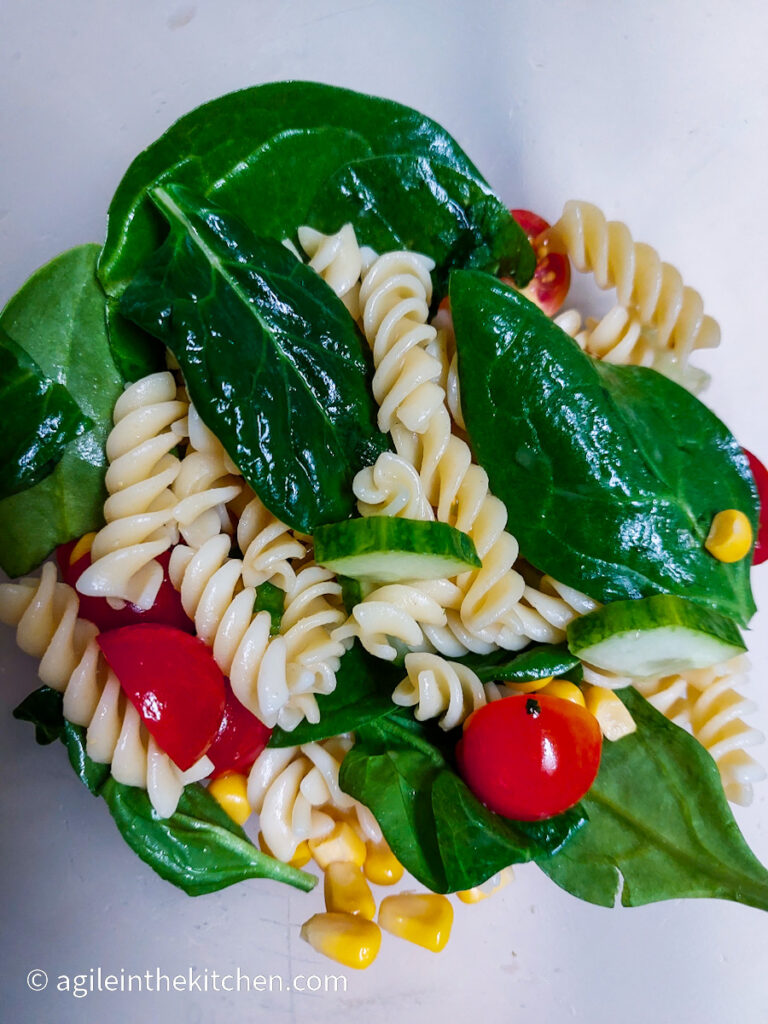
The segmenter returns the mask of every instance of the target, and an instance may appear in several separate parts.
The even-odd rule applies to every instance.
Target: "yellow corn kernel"
[[[234,772],[228,772],[211,781],[207,790],[212,795],[226,812],[237,824],[243,825],[252,812],[247,796],[247,776]]]
[[[330,863],[325,871],[324,886],[325,909],[330,912],[339,912],[357,915],[372,921],[376,911],[375,902],[369,886],[360,867],[349,861],[339,861]]]
[[[610,741],[615,741],[636,731],[636,725],[630,713],[616,694],[612,690],[597,686],[587,686],[585,698],[587,710],[597,719],[604,737]]]
[[[366,848],[365,844],[347,822],[342,821],[336,824],[332,831],[324,837],[316,840],[309,840],[309,845],[312,855],[319,866],[324,870],[332,863],[336,861],[342,861],[351,862],[359,867],[363,865],[366,855]]]
[[[453,919],[453,906],[445,896],[430,893],[422,894],[404,893],[385,897],[380,905],[378,921],[381,927],[391,933],[410,942],[417,944],[433,952],[440,952],[446,945],[450,936]]]
[[[404,873],[403,865],[397,859],[386,842],[382,840],[382,842],[376,844],[369,842],[367,846],[367,853],[363,868],[365,875],[372,883],[383,886],[396,884],[402,877]]]
[[[79,561],[82,557],[90,552],[94,540],[96,536],[96,532],[89,532],[82,536],[73,548],[70,554],[69,561],[70,566]]]
[[[467,890],[459,891],[455,894],[460,901],[466,904],[475,904],[493,895],[507,886],[514,877],[512,867],[506,867],[479,885]]]
[[[534,692],[540,690],[551,683],[553,679],[552,676],[521,683],[510,682],[506,684],[517,693],[525,693]]]
[[[381,943],[381,929],[374,923],[359,916],[343,913],[333,912],[317,914],[304,923],[300,934],[316,951],[345,966],[357,969],[367,968],[377,956]]]
[[[750,552],[753,540],[753,533],[751,523],[744,513],[736,509],[727,509],[717,513],[714,517],[705,544],[706,549],[718,560],[725,563],[733,563],[741,560]]]
[[[553,696],[570,701],[583,707],[585,706],[585,699],[583,694],[579,687],[567,680],[555,679],[538,692],[541,694]]]
[[[292,858],[288,862],[289,866],[297,868],[302,868],[308,863],[312,855],[307,841],[303,840],[297,847]],[[268,855],[274,857],[274,854],[267,844],[262,832],[258,833],[259,849]]]

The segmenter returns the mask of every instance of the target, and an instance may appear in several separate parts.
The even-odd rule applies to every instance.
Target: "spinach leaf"
[[[270,635],[274,636],[279,633],[284,609],[285,593],[282,589],[268,581],[256,586],[256,595],[254,605],[254,613],[264,610],[269,612],[271,620]]]
[[[93,243],[67,251],[36,272],[6,306],[0,317],[0,325],[51,380],[64,387],[93,426],[69,444],[54,471],[34,486],[0,501],[0,564],[9,576],[20,576],[40,563],[53,547],[98,527],[103,523],[105,457],[104,444],[112,422],[113,406],[122,389],[122,381],[111,358],[105,324],[105,299],[94,273],[99,247]]]
[[[304,720],[294,730],[287,732],[278,727],[273,730],[268,747],[284,747],[322,740],[342,733],[354,731],[369,722],[393,712],[396,708],[392,701],[392,692],[402,678],[402,672],[367,653],[357,642],[342,656],[336,676],[336,687],[332,693],[316,697],[321,719],[315,725]]]
[[[580,659],[570,653],[566,645],[548,645],[542,644],[530,648],[518,654],[512,654],[508,651],[498,650],[485,655],[469,654],[455,660],[471,668],[482,682],[498,681],[509,682],[525,682],[550,677],[570,678],[579,683],[583,675]]]
[[[527,281],[535,268],[535,256],[529,243],[506,207],[485,185],[438,160],[415,155],[385,155],[348,164],[327,181],[316,197],[308,219],[316,228],[330,233],[346,222],[352,222],[359,242],[381,252],[402,249],[423,253],[434,259],[437,265],[439,287],[442,292],[450,267],[469,267],[515,275]]]
[[[111,776],[100,790],[125,841],[158,874],[192,896],[213,892],[248,878],[271,878],[309,892],[318,880],[312,875],[291,867],[259,851],[204,787],[196,784],[186,786],[175,814],[166,819],[158,817],[145,791],[117,783]]]
[[[60,459],[66,446],[91,425],[65,388],[45,375],[35,361],[0,327],[0,400],[2,404],[4,421],[4,442],[0,460],[0,499],[29,488],[51,473]]]
[[[716,897],[768,909],[768,873],[748,848],[730,811],[714,760],[694,738],[660,714],[632,688],[617,691],[637,723],[637,732],[614,743],[604,743],[599,776],[583,802],[589,816],[589,827],[574,837],[569,846],[538,865],[553,881],[577,897],[602,906],[613,906],[620,892],[623,906],[637,906],[666,899],[689,897]]]
[[[387,442],[376,426],[375,405],[370,389],[370,356],[345,307],[323,280],[276,241],[256,238],[230,215],[201,203],[183,188],[169,187],[153,194],[172,228],[168,240],[122,296],[122,312],[167,343],[181,365],[190,396],[205,423],[220,440],[265,505],[284,523],[310,534],[318,524],[345,519],[356,511],[351,481],[360,468],[373,464]]]
[[[488,276],[472,271],[456,271],[451,278],[451,300],[456,332],[464,416],[477,458],[488,474],[492,490],[508,506],[510,529],[518,538],[523,557],[557,579],[603,602],[669,592],[703,603],[746,624],[755,609],[749,585],[750,558],[729,565],[712,557],[703,546],[715,513],[728,507],[742,510],[757,527],[757,497],[745,454],[720,420],[689,392],[653,370],[632,366],[615,366],[590,358],[542,312],[519,293]]]
[[[283,234],[292,218],[294,230],[304,219],[303,200],[310,201],[322,173],[330,174],[344,162],[366,155],[365,146],[373,156],[398,155],[424,157],[453,170],[485,189],[485,180],[451,136],[433,120],[398,103],[331,86],[307,82],[276,82],[231,93],[200,106],[171,126],[166,133],[132,162],[110,205],[107,237],[99,265],[99,276],[109,296],[119,296],[139,269],[162,242],[167,230],[149,198],[151,187],[165,181],[185,184],[216,197],[223,206],[246,198],[242,211],[243,219],[259,234],[274,230]],[[518,283],[525,284],[533,271],[532,254],[517,234],[514,245],[524,251],[517,274]],[[258,200],[263,190],[275,201],[275,210],[267,212]],[[293,132],[304,137],[285,141]],[[318,161],[318,174],[313,173],[313,162]],[[288,168],[290,177],[280,176]]]
[[[31,694],[13,711],[14,717],[35,723],[37,742],[46,744],[60,738],[67,749],[70,762],[81,780],[92,793],[104,798],[123,838],[139,857],[161,876],[191,895],[210,893],[247,878],[268,877],[308,891],[318,882],[314,876],[286,865],[259,851],[204,787],[196,784],[186,786],[176,811],[169,819],[160,818],[152,806],[146,791],[118,783],[112,778],[109,765],[96,763],[86,754],[86,730],[63,719],[63,695],[45,685]]]
[[[478,885],[507,865],[547,856],[562,848],[587,820],[578,808],[542,822],[516,822],[501,817],[486,809],[452,770],[442,753],[428,740],[425,731],[403,726],[395,717],[385,717],[359,728],[356,743],[341,764],[340,783],[343,790],[370,807],[395,855],[416,878],[435,892],[453,892]]]

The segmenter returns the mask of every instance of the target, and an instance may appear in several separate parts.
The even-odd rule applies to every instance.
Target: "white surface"
[[[764,293],[768,234],[766,8],[760,3],[600,2],[355,3],[351,0],[163,2],[144,0],[7,0],[0,11],[0,138],[0,302],[4,302],[36,267],[69,245],[102,238],[108,199],[131,158],[183,112],[230,89],[277,78],[316,79],[388,96],[433,115],[455,135],[505,199],[553,219],[570,196],[593,200],[680,267],[723,326],[723,348],[701,360],[717,378],[707,398],[745,444],[768,457]],[[0,882],[4,940],[0,1018],[19,1022],[251,1021],[431,1021],[602,1022],[768,1021],[768,914],[707,899],[612,912],[578,903],[529,866],[503,894],[477,907],[457,906],[453,938],[440,957],[386,937],[376,966],[364,974],[338,969],[299,941],[298,926],[321,906],[321,893],[305,896],[268,883],[251,882],[192,901],[152,875],[123,844],[103,806],[92,799],[69,772],[61,746],[36,748],[30,726],[11,720],[10,710],[36,683],[33,663],[15,652],[10,632],[4,630],[0,727],[3,840]],[[84,998],[27,991],[25,974],[38,966],[50,974],[83,973],[101,966],[105,972],[214,970],[272,974],[348,974],[346,994],[94,994]],[[763,707],[753,720],[768,732],[766,614],[760,614],[752,629],[753,690]],[[736,813],[745,835],[760,859],[768,863],[768,783],[763,784],[753,807]],[[768,603],[768,566],[755,574],[758,602]]]

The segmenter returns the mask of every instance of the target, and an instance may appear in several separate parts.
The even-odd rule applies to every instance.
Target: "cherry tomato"
[[[265,747],[271,735],[272,731],[247,709],[241,703],[234,694],[228,681],[225,681],[226,703],[223,717],[217,734],[206,753],[216,768],[212,774],[213,778],[232,771],[246,774]]]
[[[602,741],[601,731],[596,718],[583,707],[558,697],[543,695],[521,695],[506,698],[487,704],[476,711],[467,719],[457,753],[460,773],[471,790],[490,810],[512,819],[530,821],[544,819],[563,812],[581,799],[593,783],[599,767]]]
[[[758,532],[753,554],[753,564],[760,564],[768,560],[768,470],[756,456],[746,449],[744,450],[750,465],[751,470],[756,482],[760,506],[760,512]]]
[[[525,232],[536,253],[537,263],[533,278],[521,292],[538,306],[549,316],[554,316],[563,305],[570,286],[570,263],[566,254],[548,252],[540,236],[551,226],[538,215],[526,210],[514,209],[510,211],[516,221]]]
[[[100,630],[104,631],[143,622],[163,623],[193,634],[195,630],[194,625],[184,612],[179,595],[168,577],[169,550],[156,558],[164,570],[163,582],[151,608],[143,610],[127,603],[120,609],[114,609],[105,598],[79,594],[79,615],[95,624]],[[58,547],[56,553],[63,580],[74,588],[78,579],[91,563],[90,552],[86,553],[71,564],[70,557],[78,541],[74,540]]]
[[[152,623],[141,623],[98,634],[97,642],[127,696],[135,706],[148,730],[158,744],[182,770],[188,769],[207,752],[220,729],[226,702],[225,678],[216,664],[209,648],[199,639],[170,626]]]

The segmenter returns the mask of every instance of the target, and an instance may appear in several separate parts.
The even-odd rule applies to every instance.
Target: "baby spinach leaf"
[[[65,388],[47,377],[33,359],[0,327],[0,404],[3,410],[4,441],[0,462],[0,498],[29,488],[51,473],[62,456],[65,447],[91,425]]]
[[[617,691],[637,723],[637,732],[614,743],[604,743],[599,776],[583,802],[589,817],[589,827],[577,834],[569,845],[539,866],[553,881],[577,897],[602,906],[613,906],[620,893],[623,906],[637,906],[666,899],[715,896],[768,910],[768,873],[749,849],[736,824],[724,794],[717,767],[708,753],[691,735],[669,721],[631,688]]]
[[[65,720],[61,738],[66,747],[71,765],[80,779],[93,795],[102,795],[101,790],[106,781],[111,777],[111,769],[109,764],[97,763],[90,758],[86,751],[86,730],[82,727]]]
[[[309,222],[322,231],[331,232],[348,221],[353,224],[359,242],[370,246],[379,252],[403,249],[426,254],[435,260],[438,268],[438,281],[443,284],[451,267],[475,267],[482,270],[497,271],[525,280],[530,278],[535,268],[535,255],[523,232],[502,202],[482,183],[437,160],[415,155],[387,155],[350,163],[328,180],[318,194],[309,215]]]
[[[294,730],[287,732],[278,727],[274,729],[268,744],[271,747],[284,747],[322,740],[342,733],[356,731],[360,726],[395,711],[391,694],[403,676],[401,671],[393,669],[391,665],[373,657],[356,642],[342,657],[336,676],[336,687],[332,693],[316,697],[321,719],[313,725],[304,719]]]
[[[370,807],[396,857],[418,880],[436,892],[452,892],[477,886],[507,865],[551,855],[568,843],[587,820],[578,808],[542,822],[518,822],[500,817],[483,806],[451,768],[441,752],[426,737],[424,731],[401,725],[396,718],[386,717],[359,728],[355,745],[342,762],[339,781],[343,790]]]
[[[458,349],[463,411],[475,453],[489,476],[491,489],[508,507],[510,529],[519,540],[522,555],[538,568],[604,602],[670,592],[707,605],[746,624],[755,610],[749,583],[750,558],[731,565],[716,560],[703,547],[714,515],[725,508],[741,509],[757,527],[757,496],[744,452],[722,422],[688,391],[649,368],[613,365],[590,358],[539,309],[513,289],[475,271],[456,271],[451,280],[451,299]]]
[[[131,848],[163,878],[193,896],[213,892],[248,878],[269,878],[292,885],[305,891],[311,890],[318,880],[312,875],[291,867],[259,851],[204,787],[194,784],[186,787],[175,813],[169,819],[159,818],[144,790],[119,784],[110,776],[100,791],[123,837]]]
[[[131,163],[110,205],[107,237],[99,266],[99,276],[109,296],[119,296],[139,269],[163,241],[167,229],[148,196],[152,185],[164,181],[190,185],[198,191],[227,194],[231,182],[231,202],[241,198],[251,187],[253,196],[244,208],[243,218],[258,233],[263,234],[263,212],[257,199],[273,165],[276,171],[293,162],[300,170],[284,180],[276,172],[268,186],[270,191],[280,183],[274,200],[298,217],[294,229],[303,218],[300,201],[289,196],[295,190],[309,201],[317,176],[312,171],[312,161],[319,158],[321,170],[330,174],[345,159],[360,159],[363,145],[374,155],[401,154],[434,158],[484,187],[484,179],[451,136],[433,120],[399,103],[312,82],[276,82],[231,93],[198,107],[171,126],[169,130]],[[284,146],[282,140],[288,133],[312,133]],[[286,216],[274,212],[274,223],[282,232]],[[306,144],[314,155],[310,160],[308,147],[299,164],[299,154]],[[247,218],[252,212],[259,218],[252,225]],[[300,180],[306,175],[312,184],[304,187]],[[261,160],[274,143],[275,152]],[[252,161],[254,174],[248,174]]]
[[[7,304],[0,317],[0,325],[51,380],[64,387],[83,414],[91,421],[91,428],[69,443],[55,470],[33,487],[0,500],[0,563],[9,576],[19,576],[40,563],[53,547],[101,526],[106,456],[103,447],[112,422],[113,406],[122,389],[122,382],[111,357],[105,326],[105,299],[94,273],[99,247],[93,243],[67,251],[36,272]]]
[[[375,405],[370,389],[370,356],[345,307],[321,278],[276,241],[256,238],[232,216],[202,203],[185,189],[170,186],[153,194],[172,228],[167,241],[124,294],[121,308],[126,315],[167,343],[178,359],[191,397],[202,419],[220,440],[262,501],[278,518],[302,532],[311,533],[317,525],[346,518],[356,511],[351,481],[358,469],[373,464],[387,442],[376,426]]]
[[[455,660],[471,668],[482,682],[498,681],[503,682],[524,682],[551,677],[575,677],[577,683],[583,676],[580,659],[570,653],[566,645],[543,645],[532,647],[518,654],[512,654],[508,651],[498,650],[486,655],[469,654]]]
[[[285,601],[285,592],[279,587],[268,581],[256,586],[256,595],[254,605],[254,613],[264,610],[269,612],[271,620],[270,635],[273,636],[279,634]]]

